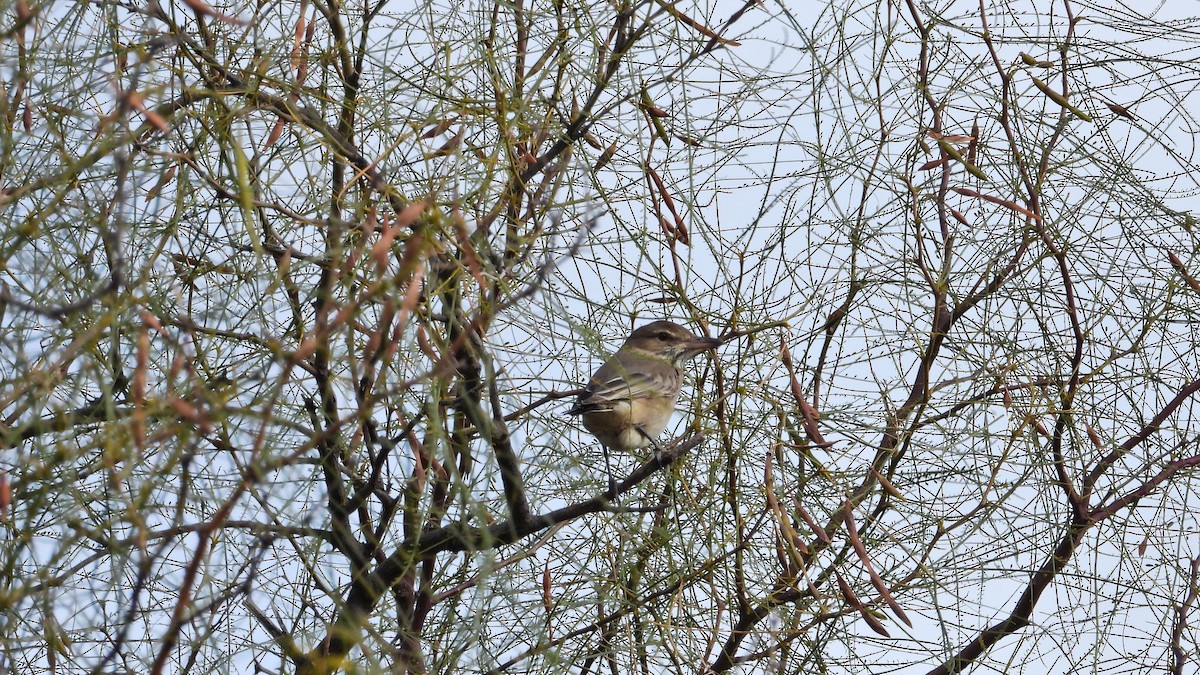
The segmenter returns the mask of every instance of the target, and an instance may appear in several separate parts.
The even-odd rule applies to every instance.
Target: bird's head
[[[697,336],[678,324],[665,320],[650,323],[637,328],[625,342],[625,347],[637,349],[668,360],[677,366],[702,352],[713,349],[721,343],[718,339]]]

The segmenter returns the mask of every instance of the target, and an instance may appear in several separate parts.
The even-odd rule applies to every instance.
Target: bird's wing
[[[669,397],[675,395],[679,388],[679,374],[673,370],[650,374],[644,373],[606,372],[603,367],[589,383],[568,414],[579,414],[607,409],[615,402],[637,399]]]

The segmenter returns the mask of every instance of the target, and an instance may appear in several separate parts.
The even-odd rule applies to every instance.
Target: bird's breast
[[[603,408],[583,413],[582,420],[584,427],[609,448],[625,451],[648,447],[662,434],[670,420],[678,394],[670,396],[612,400]]]

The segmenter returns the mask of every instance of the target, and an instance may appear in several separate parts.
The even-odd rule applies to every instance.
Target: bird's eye
[[[657,338],[661,341],[665,342],[670,340],[670,334],[666,331],[658,333]]]

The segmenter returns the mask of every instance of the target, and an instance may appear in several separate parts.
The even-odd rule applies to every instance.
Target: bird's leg
[[[647,440],[654,449],[656,459],[662,456],[663,452],[662,449],[654,438],[649,435],[641,426],[635,426],[635,428],[640,435]]]
[[[607,479],[607,486],[606,497],[610,499],[615,499],[617,488],[615,479],[612,472],[608,446],[602,443],[603,454],[605,460]]]

